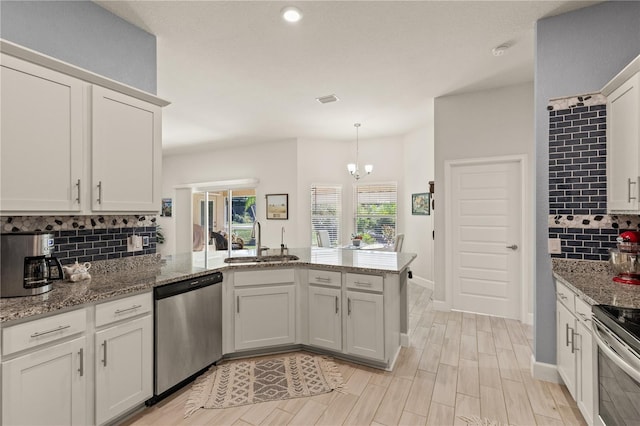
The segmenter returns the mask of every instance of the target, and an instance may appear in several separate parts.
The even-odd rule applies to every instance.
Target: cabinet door
[[[342,346],[342,325],[340,309],[341,301],[341,292],[339,288],[328,288],[313,286],[309,286],[308,291],[308,315],[309,345],[340,351]]]
[[[639,200],[640,196],[640,73],[637,73],[609,96],[608,101],[607,140],[607,179],[608,211],[613,212],[627,211],[636,212],[640,210]]]
[[[74,340],[41,350],[3,363],[2,398],[3,410],[2,423],[6,425],[81,425],[86,423],[86,401],[85,348],[85,336]]]
[[[577,403],[588,424],[592,424],[594,416],[594,367],[593,363],[594,359],[593,353],[594,351],[592,335],[587,323],[581,321],[577,321],[577,336],[578,342],[576,343],[579,349],[577,352],[577,366],[578,382]]]
[[[347,336],[346,340],[348,353],[384,361],[384,321],[383,296],[379,294],[373,294],[361,292],[347,291]]]
[[[235,325],[235,350],[265,347],[276,345],[291,344],[295,342],[295,285],[277,286],[235,289],[236,304]]]
[[[572,343],[575,338],[575,319],[571,312],[561,303],[557,300],[557,364],[558,372],[566,385],[571,395],[576,399],[576,366],[575,343]]]
[[[92,86],[92,182],[93,188],[92,207],[93,211],[115,211],[156,212],[160,210],[161,134],[161,108],[156,106],[98,86]]]
[[[3,54],[0,78],[2,82],[1,99],[1,120],[0,193],[3,212],[17,211],[68,212],[80,210],[80,195],[83,164],[83,83],[79,80]]]
[[[130,321],[96,333],[96,424],[102,424],[142,402],[152,396],[153,376],[153,328],[151,315]]]

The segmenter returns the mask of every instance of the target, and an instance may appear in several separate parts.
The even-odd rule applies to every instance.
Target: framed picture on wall
[[[288,218],[288,194],[266,194],[266,203],[267,207],[266,212],[266,219],[287,220]]]
[[[164,198],[162,199],[161,212],[161,216],[166,217],[171,217],[172,215],[172,199],[170,198]]]
[[[430,215],[430,193],[417,193],[412,195],[412,215]]]

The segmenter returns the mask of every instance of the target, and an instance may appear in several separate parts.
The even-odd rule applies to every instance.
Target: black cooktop
[[[624,308],[608,305],[597,305],[592,307],[595,316],[612,329],[620,337],[636,348],[640,343],[640,309],[628,308]],[[620,329],[625,330],[621,334]],[[630,337],[633,341],[628,341]]]

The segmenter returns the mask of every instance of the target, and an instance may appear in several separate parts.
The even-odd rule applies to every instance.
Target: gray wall
[[[531,101],[535,87],[530,83],[490,90],[435,98],[435,134],[435,225],[436,235],[434,253],[434,300],[445,301],[446,290],[445,251],[444,231],[446,218],[443,211],[448,191],[444,186],[445,161],[454,160],[527,154],[528,170],[532,169],[533,158],[534,134],[532,119],[533,113],[533,105]],[[519,245],[532,247],[531,235],[528,241],[521,241]],[[523,283],[523,291],[530,293],[530,283]],[[527,177],[526,187],[532,187],[533,177]]]
[[[548,113],[546,109],[549,98],[576,95],[598,91],[640,52],[640,2],[606,2],[591,7],[538,21],[536,28],[535,112],[536,166],[536,277],[535,300],[535,357],[537,362],[555,364],[555,288],[552,279],[550,257],[547,250],[549,202],[548,179]]]
[[[156,59],[156,37],[127,22],[90,1],[1,1],[0,6],[0,36],[4,39],[129,85],[156,95],[157,70]]]

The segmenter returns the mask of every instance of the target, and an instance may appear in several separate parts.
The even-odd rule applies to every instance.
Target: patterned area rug
[[[504,426],[500,422],[486,418],[482,418],[475,416],[468,417],[464,416],[458,416],[459,419],[466,422],[467,426]]]
[[[233,360],[213,367],[196,380],[192,386],[191,393],[185,407],[185,419],[201,408],[217,409],[269,401],[311,396],[342,389],[343,380],[332,358],[302,353],[293,353],[268,358]]]

